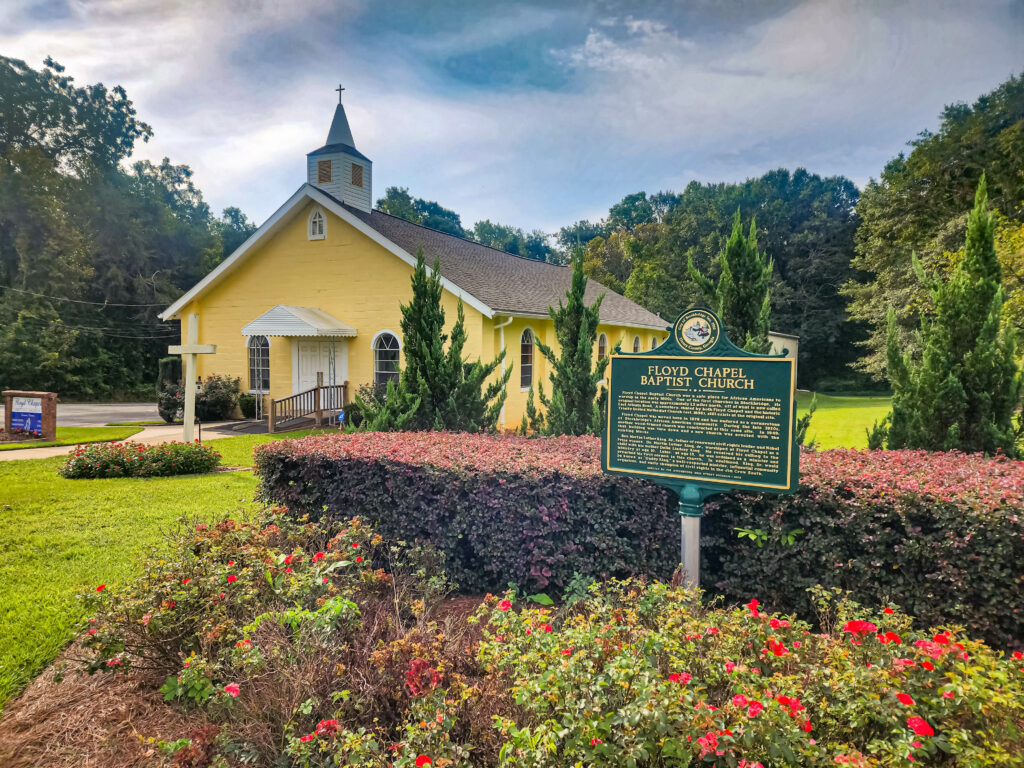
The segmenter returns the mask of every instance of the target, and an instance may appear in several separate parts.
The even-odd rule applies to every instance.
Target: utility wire
[[[124,307],[134,307],[138,308],[147,307],[161,307],[168,305],[165,303],[139,304],[104,302],[97,302],[52,296],[16,288],[9,286],[0,286],[0,289],[52,300],[81,304],[97,306]]]
[[[124,332],[138,329],[82,326],[65,323],[60,320],[51,320],[29,316],[22,316],[19,321],[29,320],[40,323],[59,326],[65,328],[112,338],[131,339],[172,340],[180,337],[178,332],[167,329],[167,333],[154,333],[147,335],[135,335]]]

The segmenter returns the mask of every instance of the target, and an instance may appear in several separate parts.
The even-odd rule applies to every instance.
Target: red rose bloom
[[[934,736],[934,730],[924,719],[918,716],[907,718],[907,727],[911,729],[917,736]]]
[[[509,600],[505,599],[499,603],[498,607],[500,611],[506,612],[510,609],[512,604]]]
[[[97,592],[99,592],[103,591],[106,587],[106,585],[104,584],[100,584],[96,589]]]
[[[237,581],[237,575],[231,574],[227,576],[227,582],[230,583]]]
[[[909,694],[903,693],[897,694],[897,698],[903,705],[910,706],[914,705],[915,703],[914,699]]]
[[[421,755],[417,757],[415,764],[417,768],[423,768],[423,766],[431,765],[432,763],[431,758],[425,755]]]
[[[877,626],[871,622],[860,620],[853,620],[846,623],[842,631],[856,635],[866,634],[877,630]]]

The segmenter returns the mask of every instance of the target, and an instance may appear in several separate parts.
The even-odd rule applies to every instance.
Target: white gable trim
[[[296,206],[305,196],[305,185],[298,190],[264,222],[262,226],[237,248],[234,252],[168,308],[157,316],[164,321],[171,319],[191,301],[220,279],[224,274],[228,272],[262,239],[279,228],[286,220]]]
[[[259,242],[280,229],[294,214],[298,206],[308,199],[314,201],[411,266],[416,267],[416,258],[369,226],[313,186],[307,183],[301,187],[254,233],[226,259],[168,308],[157,316],[164,321],[171,319],[189,303],[218,281],[242,261],[246,254],[253,250]],[[493,318],[495,312],[481,301],[440,275],[441,286],[488,318]]]

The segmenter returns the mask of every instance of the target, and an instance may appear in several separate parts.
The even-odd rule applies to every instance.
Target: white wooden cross
[[[215,354],[217,345],[198,345],[198,313],[193,313],[188,316],[187,344],[179,345],[173,345],[168,348],[168,353],[174,355],[182,354],[184,365],[184,393],[185,397],[183,425],[183,442],[191,442],[194,437],[197,354]]]

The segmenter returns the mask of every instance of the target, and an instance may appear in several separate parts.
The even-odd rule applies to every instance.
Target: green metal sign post
[[[799,451],[795,439],[795,360],[784,355],[759,355],[740,349],[727,338],[719,318],[708,308],[691,308],[677,318],[666,341],[649,352],[626,354],[617,348],[609,364],[607,428],[602,435],[602,465],[605,472],[646,478],[678,493],[681,522],[681,559],[688,585],[699,586],[699,550],[700,522],[706,497],[731,490],[783,493],[796,492],[799,472]]]

